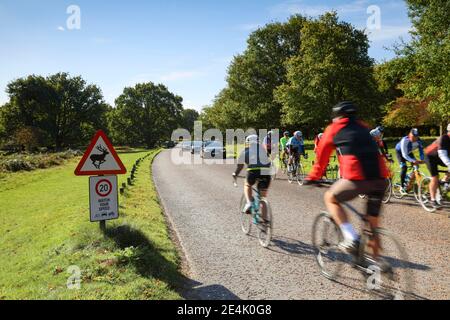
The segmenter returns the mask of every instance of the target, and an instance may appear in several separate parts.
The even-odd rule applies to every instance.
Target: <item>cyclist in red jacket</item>
[[[376,229],[379,225],[379,215],[386,186],[385,178],[388,177],[388,172],[384,159],[379,153],[377,145],[371,136],[368,126],[356,118],[357,108],[351,101],[344,101],[335,106],[333,110],[335,117],[332,124],[326,129],[320,142],[314,167],[306,180],[306,185],[311,184],[321,179],[328,164],[330,156],[336,149],[340,166],[340,174],[342,178],[338,181],[325,193],[324,200],[328,210],[340,228],[344,237],[344,241],[340,243],[340,248],[354,254],[359,245],[359,236],[349,220],[345,211],[340,204],[356,198],[360,194],[368,195],[366,212],[371,227]],[[374,252],[374,257],[378,256],[379,245]]]

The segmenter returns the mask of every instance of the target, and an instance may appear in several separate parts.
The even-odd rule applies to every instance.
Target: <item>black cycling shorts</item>
[[[426,164],[431,175],[433,177],[439,176],[439,170],[438,166],[441,166],[446,167],[446,166],[442,161],[439,156],[426,155],[425,160]]]
[[[271,178],[270,174],[263,174],[262,175],[261,170],[252,170],[247,172],[246,183],[251,186],[255,185],[255,184],[258,179],[258,184],[257,186],[258,190],[267,190],[269,187],[271,182]]]

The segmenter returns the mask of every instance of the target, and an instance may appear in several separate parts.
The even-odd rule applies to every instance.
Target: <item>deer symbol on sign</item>
[[[95,149],[103,153],[101,154],[92,154],[90,157],[91,160],[93,165],[98,169],[100,169],[101,163],[102,165],[105,161],[106,163],[105,156],[109,154],[108,149],[100,145]]]

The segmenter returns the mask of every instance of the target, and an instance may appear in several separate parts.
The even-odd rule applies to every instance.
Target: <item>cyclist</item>
[[[314,149],[314,153],[317,153],[318,148],[321,138],[322,140],[323,133],[319,133],[315,138],[314,142],[315,146]]]
[[[393,162],[392,158],[390,157],[387,145],[383,138],[384,134],[384,127],[380,126],[369,132],[375,141],[377,143],[380,154],[384,156],[388,162]]]
[[[446,179],[448,181],[450,177],[450,123],[447,128],[447,134],[440,137],[432,144],[426,149],[425,154],[426,154],[425,159],[428,168],[432,177],[429,188],[430,192],[430,197],[434,208],[440,208],[441,204],[436,197],[439,181],[439,175],[438,166],[448,167],[448,171]]]
[[[286,145],[289,155],[289,162],[288,160],[289,172],[293,171],[292,170],[291,168],[293,163],[293,161],[298,162],[300,158],[300,155],[302,155],[306,158],[305,150],[304,146],[303,135],[301,131],[295,131],[294,136],[290,138]]]
[[[260,143],[257,135],[251,135],[246,138],[245,148],[241,153],[238,159],[237,167],[232,176],[235,180],[246,164],[247,166],[247,173],[246,182],[244,187],[244,191],[247,202],[243,210],[245,212],[249,213],[253,203],[252,187],[258,179],[258,190],[260,191],[261,197],[266,197],[268,188],[269,188],[271,180],[270,160]]]
[[[271,157],[272,149],[272,131],[269,131],[263,141],[263,145],[267,153],[268,157]]]
[[[407,162],[411,162],[414,166],[424,162],[424,151],[423,144],[419,137],[418,129],[414,128],[410,132],[408,136],[403,137],[400,141],[396,146],[396,152],[397,158],[401,168],[401,193],[407,194],[406,189],[405,183],[407,171]],[[420,158],[420,162],[413,156],[413,151],[419,148]]]
[[[355,198],[360,194],[368,194],[366,213],[371,228],[379,228],[379,216],[386,185],[385,179],[389,174],[384,160],[380,154],[367,126],[356,118],[357,108],[351,101],[345,101],[336,105],[333,109],[334,117],[333,122],[325,131],[318,149],[316,161],[312,170],[305,182],[306,186],[312,184],[321,179],[327,166],[332,153],[336,148],[340,167],[341,178],[325,193],[324,200],[327,208],[335,221],[341,229],[344,239],[339,245],[340,249],[356,255],[359,245],[359,236],[357,232],[349,221],[346,213],[341,204],[343,202],[349,201]],[[379,244],[378,239],[376,239],[373,255],[377,259]]]
[[[280,150],[280,160],[284,162],[287,153],[286,151],[286,147],[289,140],[289,135],[291,134],[287,131],[285,132],[284,132],[283,136],[280,140],[279,146]]]

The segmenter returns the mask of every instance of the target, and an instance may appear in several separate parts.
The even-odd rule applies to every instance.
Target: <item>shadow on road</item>
[[[190,300],[240,300],[240,298],[224,286],[216,284],[214,285],[204,285],[196,280],[186,278],[185,281],[184,289],[182,294],[185,299]]]
[[[272,245],[267,249],[274,252],[275,252],[292,256],[297,257],[303,257],[308,256],[308,258],[313,259],[314,253],[314,248],[312,245],[293,239],[279,236],[272,239]]]

